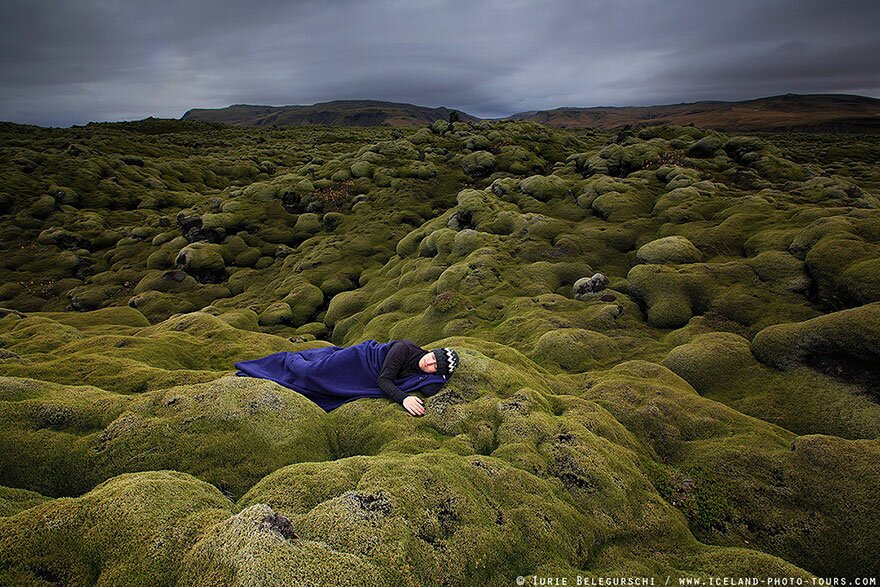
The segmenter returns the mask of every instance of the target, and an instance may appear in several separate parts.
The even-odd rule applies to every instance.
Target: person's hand
[[[424,414],[425,409],[421,398],[414,396],[407,396],[403,401],[403,406],[411,415],[416,416],[420,416]]]

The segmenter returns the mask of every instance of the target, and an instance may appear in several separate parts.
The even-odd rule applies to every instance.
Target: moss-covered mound
[[[556,130],[527,122],[443,122],[419,128],[236,128],[192,122],[101,124],[58,130],[0,124],[0,238],[5,252],[0,269],[0,584],[509,585],[519,576],[668,576],[864,577],[880,573],[876,554],[880,541],[880,417],[877,253],[880,249],[880,140],[869,136],[811,135],[728,136],[691,127],[661,126],[614,132]],[[326,413],[303,396],[269,381],[235,376],[234,363],[276,352],[399,338],[458,349],[462,364],[445,388],[425,400],[426,414],[415,419],[390,400],[358,400]]]
[[[703,259],[700,252],[687,238],[680,236],[669,236],[652,241],[640,247],[635,256],[641,263],[668,264],[694,263]]]

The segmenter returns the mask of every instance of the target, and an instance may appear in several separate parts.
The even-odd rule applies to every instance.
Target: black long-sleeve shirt
[[[393,380],[402,378],[414,373],[423,373],[418,364],[421,357],[430,352],[423,349],[411,341],[407,340],[400,340],[393,343],[381,368],[378,380],[379,387],[394,401],[402,405],[408,394],[400,389],[394,384]],[[435,383],[423,386],[419,390],[425,395],[433,395],[444,383]]]

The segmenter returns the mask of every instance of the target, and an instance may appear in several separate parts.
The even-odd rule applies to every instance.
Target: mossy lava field
[[[840,134],[727,134],[690,127],[660,126],[609,131],[561,130],[523,122],[439,122],[418,128],[309,127],[248,129],[191,121],[149,120],[54,129],[0,123],[0,582],[4,585],[514,585],[517,577],[673,577],[790,577],[870,577],[880,569],[880,136]],[[269,381],[235,376],[234,362],[282,352],[370,340],[410,339],[425,348],[454,347],[462,359],[456,374],[416,418],[388,399],[361,399],[326,413],[303,395]]]

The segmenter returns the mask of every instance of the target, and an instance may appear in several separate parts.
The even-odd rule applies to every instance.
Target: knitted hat
[[[435,355],[437,370],[436,372],[448,380],[452,376],[459,363],[459,357],[456,351],[450,348],[443,347],[431,350]]]

